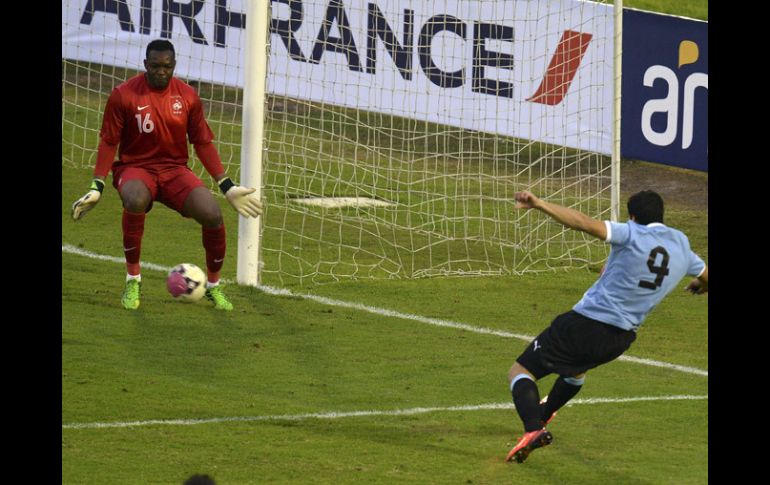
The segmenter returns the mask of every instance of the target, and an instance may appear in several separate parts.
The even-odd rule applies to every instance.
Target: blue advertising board
[[[708,172],[708,22],[627,9],[623,10],[622,110],[621,131],[621,155],[626,158],[648,161]]]

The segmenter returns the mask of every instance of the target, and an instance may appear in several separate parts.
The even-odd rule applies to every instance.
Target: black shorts
[[[588,318],[571,310],[554,318],[550,326],[534,339],[517,360],[523,366],[537,379],[553,373],[563,376],[574,376],[585,372],[590,369],[611,361],[623,354],[630,346],[636,338],[636,332],[623,329]]]

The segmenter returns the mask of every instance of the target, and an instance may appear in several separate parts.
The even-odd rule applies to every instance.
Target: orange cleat
[[[525,433],[514,448],[509,452],[506,458],[506,463],[514,460],[518,463],[524,462],[533,450],[549,445],[553,439],[552,434],[544,428],[540,430]]]

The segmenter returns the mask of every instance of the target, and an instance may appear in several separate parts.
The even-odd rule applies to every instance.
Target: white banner
[[[437,1],[395,0],[273,0],[268,92],[277,95],[383,113],[469,129],[547,142],[609,154],[611,150],[613,29],[612,6],[576,0],[451,0]],[[89,0],[64,0],[62,57],[143,70],[144,48],[151,39],[168,38],[177,47],[177,76],[236,86],[243,85],[244,0],[172,2],[175,11],[162,11],[166,2],[139,0],[96,2]]]

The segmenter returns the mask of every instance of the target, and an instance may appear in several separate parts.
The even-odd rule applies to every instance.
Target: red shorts
[[[162,167],[121,165],[123,166],[113,167],[113,186],[120,192],[123,184],[130,180],[140,180],[146,185],[150,192],[152,201],[158,201],[181,214],[185,200],[193,189],[206,185],[186,166],[177,165]],[[149,212],[152,207],[152,202],[146,211]]]

